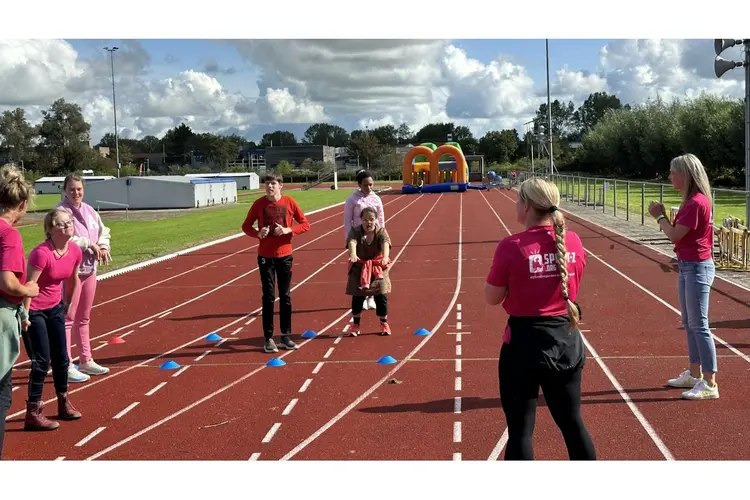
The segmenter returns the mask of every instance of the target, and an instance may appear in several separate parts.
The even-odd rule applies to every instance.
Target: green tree
[[[36,131],[34,127],[30,125],[26,117],[25,110],[21,108],[17,108],[14,110],[5,110],[0,118],[0,148],[7,150],[9,159],[16,163],[32,161],[35,156],[33,147],[36,135]]]
[[[319,123],[309,126],[303,137],[303,143],[323,146],[340,147],[344,147],[347,143],[349,139],[349,135],[346,130],[339,126],[325,123]]]
[[[48,110],[42,111],[43,119],[38,129],[41,140],[41,146],[49,156],[58,171],[69,172],[91,164],[94,156],[89,144],[90,138],[90,125],[83,118],[80,106],[74,103],[69,103],[61,98],[54,102]]]
[[[292,132],[288,131],[276,130],[276,131],[264,134],[260,143],[260,147],[266,148],[272,146],[278,147],[281,146],[293,146],[298,144],[295,136]]]

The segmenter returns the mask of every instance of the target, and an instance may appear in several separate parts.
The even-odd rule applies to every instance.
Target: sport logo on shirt
[[[533,274],[546,273],[557,273],[558,271],[556,261],[556,253],[547,253],[545,254],[535,254],[529,255],[529,272]],[[568,252],[568,263],[575,263],[576,256],[575,252]]]

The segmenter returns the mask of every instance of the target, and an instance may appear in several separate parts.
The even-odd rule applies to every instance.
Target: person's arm
[[[354,204],[354,200],[352,196],[349,196],[346,200],[344,207],[344,232],[347,238],[352,226],[352,221]]]
[[[507,239],[502,241],[497,245],[491,268],[486,281],[484,290],[485,302],[489,305],[497,305],[503,302],[507,296],[512,246]]]
[[[308,220],[303,212],[299,206],[293,198],[289,198],[292,204],[293,208],[292,215],[294,220],[296,220],[298,224],[290,228],[293,236],[297,236],[298,235],[306,232],[310,230],[310,225]]]
[[[376,211],[377,213],[377,220],[380,227],[385,228],[384,206],[383,205],[382,200],[378,195],[378,203]]]
[[[357,237],[353,228],[349,232],[347,238],[347,247],[349,251],[349,259],[351,263],[355,263],[358,261],[357,252]]]
[[[251,207],[242,225],[242,231],[247,235],[253,238],[263,239],[259,235],[259,230],[252,226],[254,223],[259,220],[258,214],[259,210],[257,200]]]
[[[63,296],[64,306],[64,311],[67,315],[70,306],[70,302],[75,295],[77,290],[80,285],[79,271],[79,267],[77,264],[74,269],[73,273],[66,283],[65,289],[66,293],[64,298]]]
[[[379,236],[380,240],[380,245],[382,249],[381,254],[382,255],[381,262],[382,266],[387,266],[390,262],[391,240],[388,233],[385,229],[381,229]]]
[[[38,282],[38,279],[42,272],[42,270],[29,262],[27,269],[27,282]],[[31,296],[25,296],[22,302],[24,307],[26,311],[30,311]]]
[[[21,284],[14,272],[4,270],[0,272],[0,289],[8,295],[18,297],[24,297],[33,295],[28,286]]]
[[[649,212],[656,217],[657,223],[663,232],[673,244],[678,243],[692,229],[696,229],[699,221],[699,205],[693,201],[689,201],[681,207],[675,220],[674,225],[670,223],[666,216],[666,211],[664,206],[659,203],[652,203],[649,208]]]

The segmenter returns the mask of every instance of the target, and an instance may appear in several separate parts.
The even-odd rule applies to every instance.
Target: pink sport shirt
[[[48,239],[33,249],[29,256],[29,265],[41,271],[40,275],[37,281],[39,288],[39,295],[31,299],[30,310],[47,310],[56,306],[62,301],[62,283],[73,275],[74,270],[78,268],[82,261],[82,250],[76,245],[72,241],[68,243],[68,250],[62,257],[58,257],[51,243]]]
[[[486,281],[493,286],[507,287],[508,291],[502,307],[509,315],[522,317],[545,316],[567,316],[567,304],[563,297],[556,260],[556,247],[553,226],[537,226],[520,233],[506,237],[497,245],[492,265]],[[568,288],[570,301],[576,299],[586,262],[584,249],[581,240],[575,232],[567,231],[565,239],[568,256]]]
[[[712,259],[713,233],[713,225],[712,208],[706,196],[699,192],[692,195],[687,199],[679,210],[675,220],[675,225],[681,225],[689,228],[688,233],[675,245],[674,249],[678,259],[686,261],[704,261]]]

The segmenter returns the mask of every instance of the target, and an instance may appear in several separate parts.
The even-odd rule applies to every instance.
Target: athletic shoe
[[[709,386],[707,381],[701,379],[693,388],[682,393],[682,398],[692,400],[715,399],[719,398],[718,384],[716,384],[712,387]]]
[[[109,368],[103,367],[97,364],[94,360],[91,360],[86,363],[80,364],[78,369],[79,371],[88,375],[103,375],[109,373]]]
[[[278,352],[278,349],[273,339],[272,338],[266,340],[264,346],[264,351],[267,353],[274,353]]]
[[[361,330],[359,324],[353,324],[349,333],[350,333],[351,336],[355,337],[359,335]]]
[[[381,335],[386,336],[392,335],[391,334],[391,330],[389,324],[386,322],[382,322],[380,323],[381,327]]]
[[[693,388],[696,384],[702,380],[702,378],[698,378],[692,377],[689,369],[681,373],[678,378],[668,380],[667,384],[672,387],[681,388]]]
[[[279,347],[290,350],[298,349],[298,347],[293,341],[289,335],[282,335],[281,340],[279,344]]]
[[[77,370],[71,365],[68,371],[68,383],[81,383],[86,382],[90,379],[89,375],[82,373]]]

